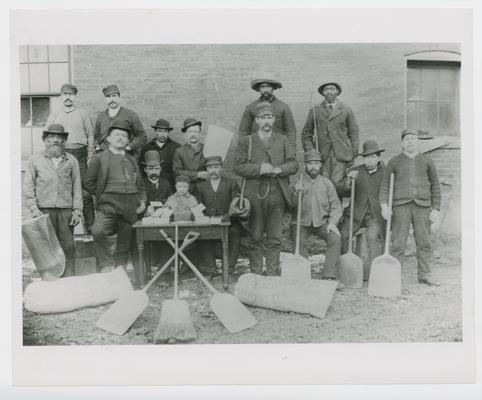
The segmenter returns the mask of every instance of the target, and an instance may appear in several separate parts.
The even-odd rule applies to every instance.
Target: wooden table
[[[151,273],[150,256],[149,245],[145,254],[145,242],[149,243],[153,241],[161,241],[165,240],[160,231],[162,228],[174,242],[175,232],[175,224],[143,225],[140,221],[132,225],[136,232],[136,237],[138,253],[138,264],[135,268],[138,281],[141,286],[144,286],[146,282],[146,276],[150,277]],[[218,224],[202,224],[179,222],[179,246],[187,233],[191,231],[200,233],[198,240],[221,240],[222,244],[223,286],[226,291],[228,287],[229,268],[228,261],[228,230],[230,226],[230,222],[222,222]]]

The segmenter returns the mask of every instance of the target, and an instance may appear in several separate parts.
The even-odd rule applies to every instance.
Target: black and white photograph
[[[222,350],[234,352],[224,372],[247,368],[258,353],[263,366],[271,351],[286,359],[285,351],[302,351],[294,366],[308,353],[312,370],[318,357],[334,360],[339,349],[354,358],[370,359],[368,371],[386,349],[420,355],[402,371],[422,362],[436,362],[429,355],[447,349],[460,364],[473,354],[473,281],[473,257],[466,252],[472,246],[474,221],[466,216],[472,208],[472,160],[466,156],[472,140],[471,107],[472,54],[467,36],[405,35],[396,41],[381,34],[358,40],[353,36],[288,40],[262,36],[252,40],[233,39],[171,40],[162,37],[134,40],[84,37],[53,39],[54,26],[50,25],[44,39],[24,34],[11,42],[12,98],[18,104],[10,122],[18,145],[12,169],[18,192],[16,226],[19,240],[14,250],[14,334],[18,349],[18,365],[26,365],[27,356],[79,357],[86,364],[87,353],[113,364],[129,353],[152,364],[153,357],[183,360],[164,377],[136,372],[123,383],[118,378],[93,377],[93,371],[67,378],[50,378],[45,384],[292,383],[382,383],[382,375],[344,376],[340,358],[328,377],[272,378],[277,374],[220,377],[215,360],[229,357]],[[416,378],[414,369],[387,382],[450,383],[449,367],[438,374]],[[191,361],[204,370],[196,378],[181,375]],[[471,362],[460,369],[454,383],[470,381]],[[93,15],[93,25],[104,18],[130,17],[106,11]],[[19,384],[43,384],[41,380],[28,371]],[[172,12],[173,21],[196,18],[195,9],[188,14]],[[86,14],[65,11],[57,17],[86,19]],[[35,17],[27,12],[16,15],[16,26]],[[154,17],[140,16],[132,21],[140,28]],[[292,17],[302,26],[303,14]],[[457,24],[468,18],[457,13]],[[168,16],[156,9],[156,17]]]

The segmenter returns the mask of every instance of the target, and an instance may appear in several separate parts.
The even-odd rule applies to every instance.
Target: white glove
[[[393,212],[389,209],[387,204],[381,204],[381,211],[383,218],[387,220],[391,217],[392,213]]]
[[[431,223],[436,223],[438,221],[439,217],[439,210],[433,209],[430,214],[429,219]]]

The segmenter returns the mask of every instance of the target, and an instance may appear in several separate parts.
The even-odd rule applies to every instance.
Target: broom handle
[[[390,178],[389,198],[389,202],[388,206],[390,213],[390,215],[387,221],[386,233],[385,250],[385,255],[389,254],[390,239],[391,231],[392,207],[393,197],[394,175],[395,174],[391,173]]]
[[[176,221],[175,226],[175,237],[176,245],[174,251],[175,249],[175,259],[174,288],[174,300],[178,300],[178,261],[179,263],[178,256],[178,238],[179,240],[178,233],[178,224]]]
[[[242,182],[240,197],[240,207],[242,207],[244,200],[244,194],[246,182],[246,178],[244,178],[243,177]]]
[[[298,196],[297,217],[296,234],[295,255],[299,255],[300,251],[300,235],[301,225],[300,218],[301,220],[302,199],[302,190],[298,190]],[[299,181],[302,187],[302,179],[303,173],[300,173],[300,176]]]
[[[352,179],[351,191],[350,210],[349,231],[349,242],[348,253],[352,253],[352,246],[353,226],[353,221],[354,207],[355,187],[355,179]]]

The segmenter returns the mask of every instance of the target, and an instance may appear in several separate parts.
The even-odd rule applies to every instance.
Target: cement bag
[[[42,280],[49,281],[56,280],[64,273],[65,265],[65,256],[51,223],[48,215],[45,214],[35,218],[30,218],[22,220],[22,235],[25,243],[31,255],[37,270]]]
[[[324,318],[333,296],[338,285],[338,282],[325,280],[310,280],[306,281],[288,280],[278,277],[263,276],[251,273],[247,273],[240,276],[234,288],[234,294],[242,303],[253,306],[288,312],[294,312],[308,314],[318,318]]]
[[[24,295],[24,304],[26,309],[32,312],[41,314],[67,312],[83,307],[96,306],[112,302],[122,295],[133,290],[132,285],[125,271],[122,267],[118,267],[109,273],[97,273],[81,276],[61,278],[55,281],[35,281],[27,286]]]

